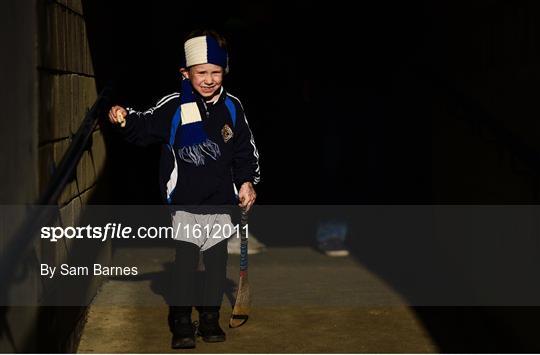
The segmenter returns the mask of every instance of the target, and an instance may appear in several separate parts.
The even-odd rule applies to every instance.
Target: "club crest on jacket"
[[[221,132],[224,142],[227,143],[233,136],[233,132],[231,128],[228,124],[225,124],[222,129]]]

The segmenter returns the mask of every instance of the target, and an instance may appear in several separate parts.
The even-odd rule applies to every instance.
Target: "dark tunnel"
[[[428,90],[415,78],[399,78],[408,62],[413,61],[424,40],[421,26],[427,26],[420,7],[397,5],[415,17],[414,21],[398,15],[402,10],[387,12],[382,5],[366,3],[352,13],[336,5],[332,8],[300,2],[296,4],[260,3],[190,3],[158,2],[149,4],[114,4],[99,2],[86,2],[90,41],[95,53],[95,66],[99,86],[111,80],[116,86],[119,102],[141,108],[149,107],[167,93],[178,91],[182,38],[194,28],[207,27],[222,31],[230,38],[231,56],[231,70],[224,85],[243,101],[260,150],[264,183],[260,185],[260,204],[316,204],[322,202],[340,204],[430,201],[429,150],[425,149],[430,143],[428,112],[419,103],[414,112],[403,113],[402,106],[422,98],[409,96]],[[143,199],[151,199],[151,193],[140,194],[149,179],[154,179],[140,160],[135,169],[140,179],[129,186]],[[332,19],[332,12],[343,21],[337,22]],[[412,85],[414,90],[403,88]]]
[[[36,75],[41,82],[39,105],[54,105],[42,97],[52,97],[53,80],[79,80],[100,90],[113,89],[111,104],[143,110],[153,106],[162,96],[179,91],[184,38],[194,29],[213,29],[226,36],[229,46],[230,71],[223,81],[227,91],[240,98],[260,153],[261,183],[256,188],[260,210],[301,211],[302,219],[291,212],[283,222],[252,213],[256,236],[270,248],[314,247],[315,228],[325,210],[350,221],[347,245],[355,262],[379,277],[405,300],[441,353],[503,353],[540,352],[536,326],[539,315],[537,276],[540,265],[539,223],[537,207],[540,197],[540,136],[537,99],[540,89],[539,4],[532,1],[369,1],[352,3],[344,0],[321,2],[307,0],[277,1],[124,1],[84,0],[78,13],[65,1],[37,2],[36,32],[42,31],[51,7],[77,19],[85,28],[93,64],[93,73],[62,71],[39,62]],[[106,166],[98,184],[80,192],[96,191],[89,204],[131,206],[163,205],[158,185],[160,145],[143,148],[126,143],[102,114],[98,125],[106,146]],[[82,333],[87,310],[83,307],[43,308],[32,327],[39,351],[77,349],[76,341],[55,339],[58,328],[63,334]],[[460,231],[451,213],[471,208],[512,210],[517,220],[531,224],[501,227],[497,212],[479,221],[467,214]],[[42,171],[47,152],[56,158],[58,147],[70,143],[74,133],[43,139],[40,125],[33,159]],[[456,302],[423,302],[422,289],[443,296],[456,295]],[[0,307],[0,341],[7,331],[8,307]],[[505,295],[530,302],[482,305],[482,300],[503,300]],[[440,231],[422,217],[425,210],[445,223]],[[24,122],[18,122],[18,133],[6,139],[5,146],[25,135]],[[56,250],[42,241],[41,255],[56,255]],[[136,245],[139,250],[156,246],[150,239]],[[157,271],[143,276],[163,280],[165,272]],[[32,124],[43,125],[40,106]],[[114,240],[112,253],[128,245]],[[160,215],[160,223],[170,223],[170,215]],[[62,207],[66,211],[74,200],[65,200]],[[16,181],[17,174],[12,174],[2,181]],[[62,311],[74,322],[62,322]],[[488,295],[491,290],[500,290],[501,295]],[[396,213],[395,225],[387,218]],[[398,229],[402,226],[415,226],[408,231]]]
[[[364,205],[469,204],[521,204],[538,202],[538,167],[526,152],[539,152],[538,131],[525,128],[537,127],[535,115],[538,110],[528,98],[538,91],[535,79],[539,74],[538,49],[532,45],[536,20],[528,14],[537,6],[531,3],[451,2],[362,2],[354,5],[344,2],[320,3],[304,1],[288,2],[180,2],[156,1],[149,3],[97,1],[85,1],[85,11],[99,88],[111,82],[117,91],[116,102],[142,109],[151,106],[159,97],[178,90],[182,38],[193,28],[213,28],[226,34],[231,44],[231,69],[224,86],[242,99],[260,151],[263,180],[258,190],[260,204],[360,204]],[[503,352],[538,351],[540,346],[533,332],[539,308],[513,307],[414,307],[442,352]],[[139,150],[114,140],[110,153],[115,179],[124,181],[122,190],[115,190],[115,202],[140,204],[159,203],[157,190],[148,189],[156,179],[155,157],[158,150]],[[363,253],[361,242],[350,241],[356,257],[380,275],[392,281],[392,271]],[[443,271],[440,287],[463,287],[454,271]],[[500,156],[497,167],[473,163],[483,154]],[[272,245],[303,244],[308,240],[286,241],[271,237],[264,241]],[[437,265],[437,255],[421,256]],[[373,241],[371,245],[382,248],[384,242]],[[394,255],[405,263],[406,254]],[[519,176],[513,183],[509,175]]]

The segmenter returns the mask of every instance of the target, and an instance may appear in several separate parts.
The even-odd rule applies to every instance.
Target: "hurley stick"
[[[247,235],[248,215],[246,210],[242,208],[240,227],[240,274],[236,299],[229,323],[229,328],[235,328],[244,324],[248,319],[250,311],[251,299],[248,278],[248,240]]]

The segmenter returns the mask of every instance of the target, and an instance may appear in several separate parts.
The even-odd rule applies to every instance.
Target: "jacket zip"
[[[206,117],[208,119],[210,114],[209,113],[207,105],[205,101],[204,100],[203,98],[202,102],[205,109]]]

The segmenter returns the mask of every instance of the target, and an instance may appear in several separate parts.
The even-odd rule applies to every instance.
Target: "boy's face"
[[[223,76],[223,67],[213,64],[198,64],[200,65],[195,65],[186,70],[185,67],[181,69],[182,74],[190,80],[193,87],[200,95],[207,99],[209,99],[218,94],[222,84]]]

